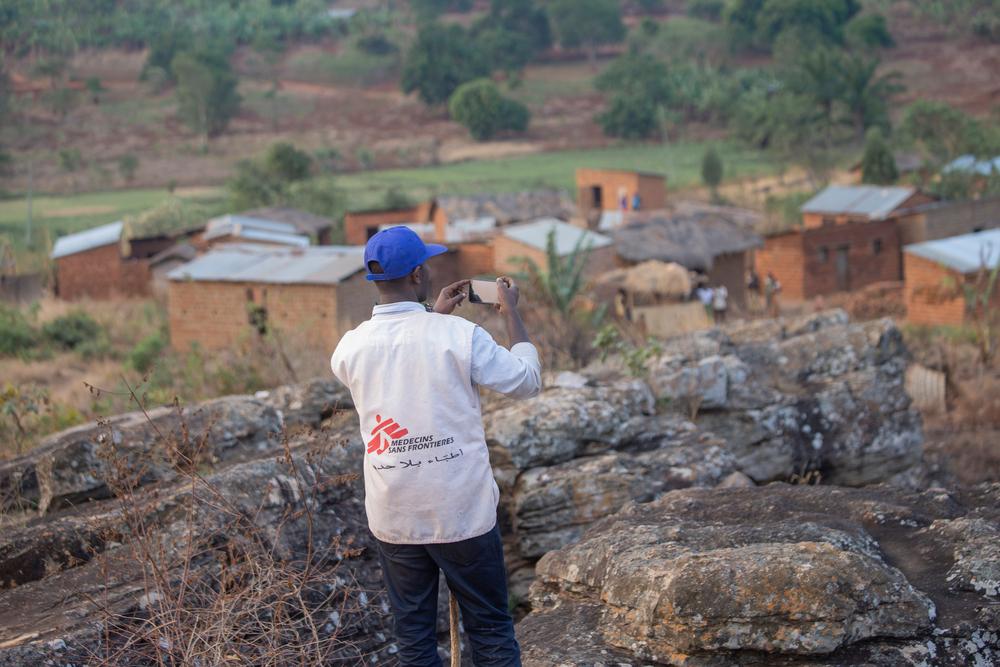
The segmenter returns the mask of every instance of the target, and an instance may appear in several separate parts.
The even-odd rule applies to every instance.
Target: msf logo
[[[367,444],[367,452],[377,455],[382,454],[390,445],[392,441],[403,437],[408,434],[408,430],[402,427],[394,420],[390,418],[383,420],[380,415],[376,415],[377,426],[371,431],[372,438]]]

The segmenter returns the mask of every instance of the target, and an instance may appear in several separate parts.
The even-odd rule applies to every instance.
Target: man
[[[344,336],[330,360],[333,372],[351,391],[367,450],[364,458],[365,502],[369,525],[376,542],[392,609],[402,665],[440,665],[436,639],[437,595],[440,569],[458,602],[476,665],[520,665],[520,653],[508,607],[506,576],[496,510],[500,493],[493,478],[482,423],[478,386],[519,398],[534,397],[541,389],[540,362],[517,309],[519,290],[509,278],[498,278],[499,310],[506,327],[511,349],[500,347],[485,330],[451,312],[466,297],[469,281],[463,280],[443,288],[431,312],[422,304],[428,297],[431,277],[425,260],[446,250],[443,246],[425,245],[413,231],[399,226],[378,233],[367,242],[364,260],[380,296],[371,318]]]
[[[711,302],[714,313],[714,324],[719,325],[726,323],[726,318],[728,306],[728,289],[723,285],[713,288]]]

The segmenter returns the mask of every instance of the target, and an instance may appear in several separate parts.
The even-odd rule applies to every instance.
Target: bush
[[[47,340],[57,346],[67,350],[74,350],[86,343],[92,343],[102,335],[103,329],[93,318],[84,312],[77,310],[51,321],[42,327],[42,333]]]
[[[163,332],[157,332],[148,336],[137,343],[130,353],[127,360],[130,367],[141,373],[147,373],[158,359],[165,348],[167,344],[166,337]]]
[[[721,159],[714,147],[707,149],[703,157],[701,168],[702,181],[710,188],[714,197],[718,187],[722,182],[724,171],[724,167]]]
[[[639,139],[646,138],[654,134],[659,128],[657,105],[648,97],[641,95],[625,93],[613,97],[607,110],[595,117],[606,135],[628,139]]]
[[[862,160],[862,182],[867,184],[888,185],[894,184],[898,179],[899,175],[893,154],[883,138],[881,132],[876,129],[871,129],[868,134]]]
[[[38,339],[37,333],[19,310],[0,304],[0,355],[9,356],[21,356],[37,345]]]
[[[449,113],[454,120],[464,125],[477,141],[489,140],[501,131],[523,131],[527,128],[530,117],[530,113],[524,105],[516,101],[502,96],[494,83],[488,79],[481,79],[464,84],[457,89],[449,101]]]

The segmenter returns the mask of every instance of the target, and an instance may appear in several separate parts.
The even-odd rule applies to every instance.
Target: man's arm
[[[500,301],[497,307],[503,316],[510,344],[509,350],[497,344],[487,331],[479,327],[475,327],[472,345],[472,380],[477,384],[515,398],[531,398],[541,391],[541,370],[537,350],[531,343],[525,326],[517,309],[518,293],[516,285],[508,278],[497,278]]]

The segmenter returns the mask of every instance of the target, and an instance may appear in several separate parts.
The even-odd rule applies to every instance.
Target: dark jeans
[[[436,628],[439,569],[443,571],[449,588],[458,602],[463,625],[471,644],[475,666],[521,666],[520,650],[514,634],[513,620],[508,610],[508,593],[499,526],[494,526],[492,530],[481,536],[454,543],[419,545],[390,544],[376,540],[385,583],[393,612],[401,665],[421,667],[442,665],[437,650]]]

